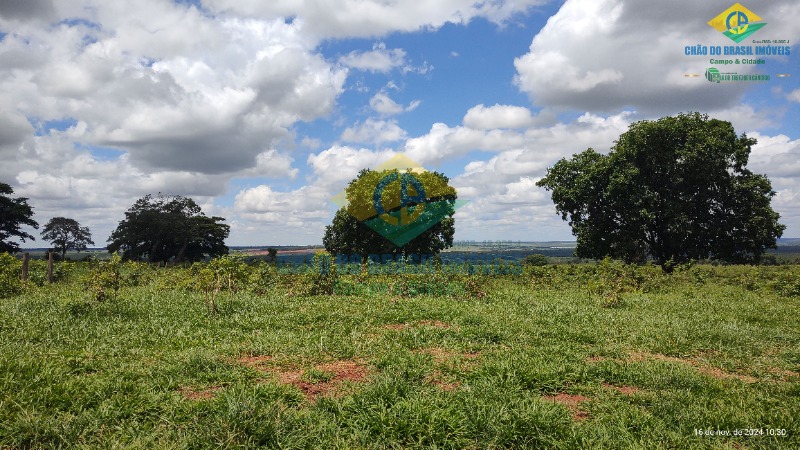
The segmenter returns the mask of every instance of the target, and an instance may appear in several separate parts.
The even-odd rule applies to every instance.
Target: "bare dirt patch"
[[[401,324],[389,324],[382,326],[384,327],[381,328],[390,330],[397,331],[403,330],[409,327],[409,325],[405,323]]]
[[[699,372],[717,379],[736,379],[748,383],[754,383],[758,381],[756,378],[746,375],[728,372],[716,367],[712,367],[705,364],[700,360],[696,358],[682,358],[672,357],[664,355],[645,352],[629,352],[627,362],[637,362],[649,360],[663,361],[670,362],[692,366]]]
[[[293,385],[301,390],[309,402],[315,402],[317,398],[341,391],[344,384],[348,382],[355,383],[364,381],[369,373],[368,367],[359,362],[350,360],[341,360],[317,365],[313,368],[328,375],[325,380],[316,380],[303,379],[307,371],[290,368],[286,369],[276,368],[266,369],[265,371],[274,375],[281,384]]]
[[[368,371],[366,366],[358,362],[350,360],[342,360],[319,365],[316,368],[325,372],[333,373],[334,375],[331,382],[340,381],[350,381],[359,382],[364,381],[368,374]]]
[[[460,385],[459,381],[450,380],[452,381],[447,381],[439,370],[435,370],[425,378],[425,382],[436,387],[443,391],[447,391],[448,392],[457,389]]]
[[[448,329],[452,327],[452,325],[441,321],[435,320],[425,320],[419,322],[419,325],[426,326],[436,327],[437,328]]]
[[[571,412],[573,420],[577,421],[581,421],[589,418],[589,413],[581,408],[581,404],[590,400],[589,398],[581,395],[574,395],[563,393],[559,393],[553,396],[543,396],[542,399],[566,406]]]
[[[216,394],[216,393],[222,389],[222,386],[211,386],[200,389],[185,386],[179,388],[178,391],[183,397],[189,400],[204,400],[213,398]]]
[[[697,370],[702,373],[717,379],[737,379],[746,383],[754,383],[758,381],[756,378],[750,376],[723,371],[722,369],[714,367],[697,367]]]
[[[781,376],[784,381],[787,381],[788,378],[800,378],[800,373],[790,370],[783,369],[775,367],[771,367],[767,370],[772,374],[776,375]]]

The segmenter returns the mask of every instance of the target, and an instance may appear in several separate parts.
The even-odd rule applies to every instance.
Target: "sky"
[[[415,0],[136,0],[0,0],[0,181],[12,185],[16,196],[27,197],[41,226],[55,216],[71,217],[91,229],[95,243],[100,247],[136,200],[146,195],[160,193],[193,197],[207,215],[223,216],[231,227],[228,246],[318,245],[338,206],[331,201],[362,168],[374,168],[400,152],[428,169],[445,173],[465,204],[456,214],[456,240],[573,240],[570,229],[556,212],[548,192],[534,185],[555,162],[591,147],[605,154],[631,123],[695,110],[733,123],[736,131],[757,139],[748,168],[769,177],[776,192],[772,205],[787,228],[783,237],[800,237],[800,47],[800,4],[795,0],[749,0],[741,3],[767,24],[738,45],[707,23],[735,3],[729,0],[655,2],[651,0],[440,0],[423,3]],[[755,46],[754,39],[789,49],[789,55],[747,56],[686,55],[686,47]],[[703,76],[710,66],[724,72],[771,75],[768,81],[712,83]],[[763,59],[763,64],[712,64],[711,59],[730,60]],[[40,238],[23,246],[47,246]]]

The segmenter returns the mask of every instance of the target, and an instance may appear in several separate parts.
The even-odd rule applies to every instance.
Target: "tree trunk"
[[[181,262],[182,262],[185,252],[186,249],[188,245],[188,239],[187,237],[184,241],[182,246],[174,260],[174,265],[176,265]]]
[[[23,256],[22,277],[22,281],[27,281],[29,269],[30,253],[26,252]]]

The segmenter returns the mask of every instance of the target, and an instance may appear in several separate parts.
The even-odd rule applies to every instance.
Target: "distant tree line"
[[[181,196],[167,196],[160,194],[156,196],[148,195],[136,201],[108,239],[107,249],[111,253],[121,252],[123,259],[157,262],[172,262],[195,261],[227,254],[229,249],[223,242],[229,236],[230,227],[224,223],[224,217],[207,217],[193,199]],[[38,229],[39,225],[33,218],[33,209],[24,197],[11,197],[13,190],[10,185],[0,182],[0,252],[17,253],[21,247],[13,239],[23,242],[36,240],[34,236],[22,230],[23,225]],[[72,218],[54,217],[44,226],[41,234],[64,259],[68,250],[81,251],[94,244],[90,230]]]

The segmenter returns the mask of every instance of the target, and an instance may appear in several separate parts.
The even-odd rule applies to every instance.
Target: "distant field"
[[[485,260],[497,258],[509,261],[519,261],[531,254],[537,253],[552,258],[553,263],[568,263],[591,262],[574,257],[575,242],[565,241],[555,241],[553,242],[501,242],[493,244],[483,243],[458,243],[453,247],[441,253],[443,260],[460,261],[475,259]],[[777,262],[800,264],[800,239],[781,239],[776,249],[769,250],[766,254],[775,256]],[[315,252],[324,251],[323,246],[271,246],[278,249],[279,260],[286,262],[300,262],[309,261]],[[263,258],[267,256],[267,250],[270,246],[254,246],[252,247],[231,247],[231,253]],[[111,256],[103,249],[92,249],[82,252],[68,251],[66,257],[72,260],[79,260],[89,255],[99,259],[107,259]],[[26,250],[30,253],[32,258],[46,259],[46,249],[39,248]]]
[[[564,448],[800,448],[800,267],[759,268],[697,266],[666,277],[657,269],[586,265],[533,268],[518,276],[469,277],[343,276],[333,279],[333,295],[308,295],[306,287],[319,281],[317,275],[275,276],[266,291],[247,288],[218,292],[219,313],[209,313],[188,269],[150,269],[143,265],[124,266],[123,283],[116,299],[92,300],[85,286],[89,268],[75,265],[64,280],[51,286],[30,286],[20,295],[0,300],[0,448],[366,448]]]

